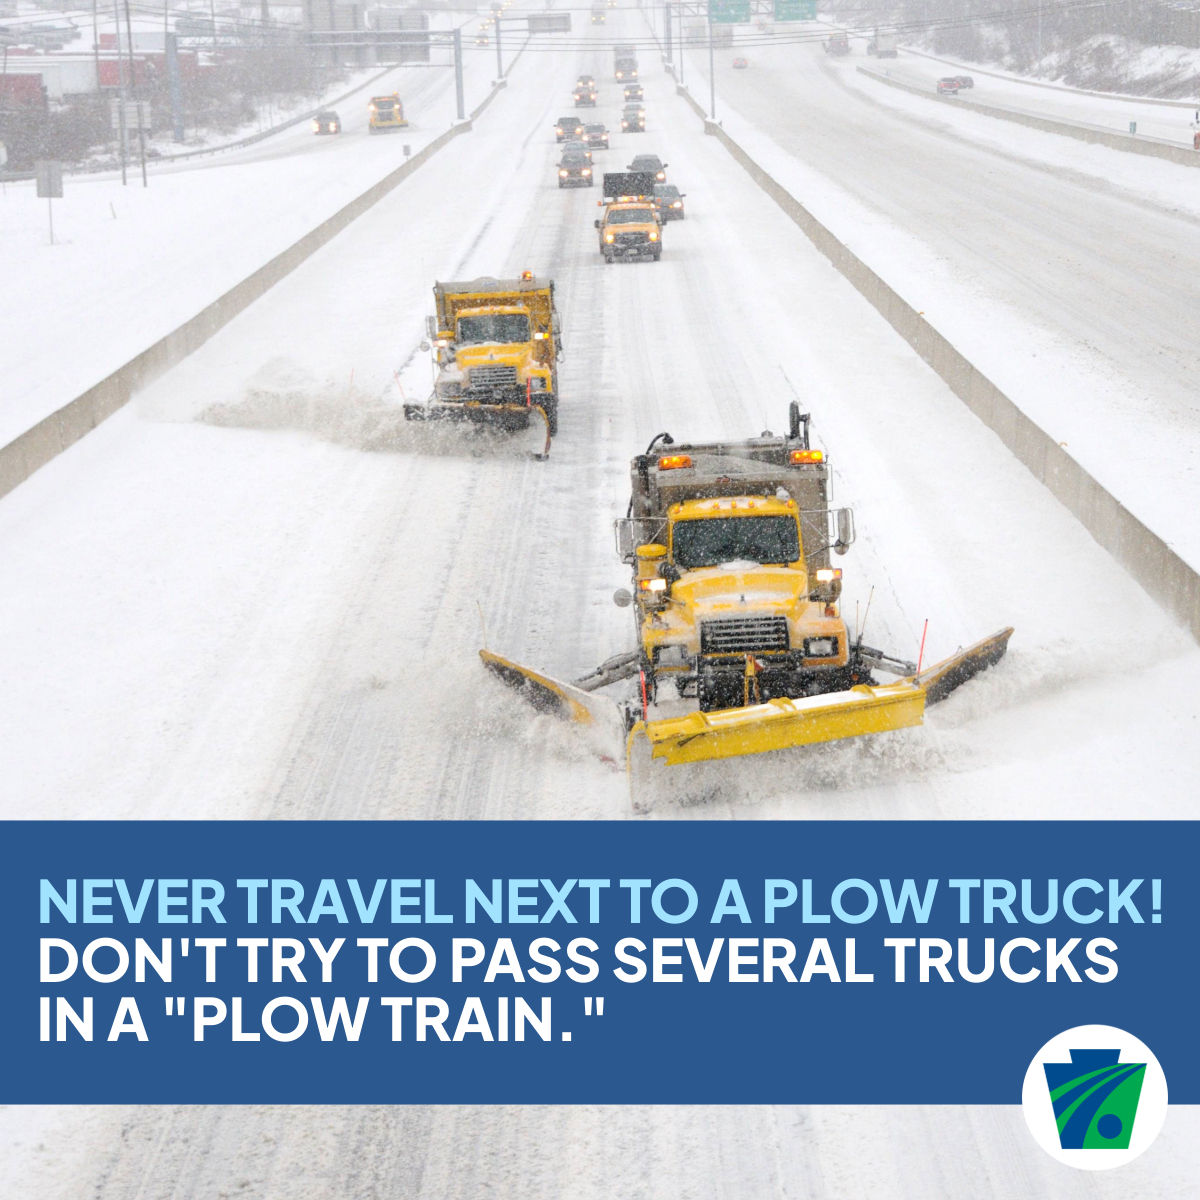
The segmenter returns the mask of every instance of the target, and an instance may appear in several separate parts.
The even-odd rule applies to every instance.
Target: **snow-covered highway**
[[[532,717],[480,669],[479,644],[570,677],[630,643],[629,619],[609,598],[627,579],[612,549],[611,520],[626,510],[628,460],[656,434],[741,437],[784,424],[788,401],[799,398],[837,472],[838,501],[855,507],[860,540],[845,560],[847,613],[871,601],[870,641],[913,656],[927,616],[933,658],[1011,622],[1018,629],[1006,662],[931,713],[924,729],[681,772],[686,801],[661,805],[657,818],[1133,818],[1195,816],[1200,705],[1182,685],[1200,669],[1200,652],[837,274],[719,146],[643,49],[648,132],[616,137],[600,169],[655,151],[687,197],[688,218],[665,229],[663,261],[605,266],[596,250],[594,191],[558,191],[552,128],[578,71],[594,72],[610,129],[620,110],[605,48],[622,33],[645,37],[636,11],[613,13],[590,51],[525,56],[479,122],[183,364],[0,502],[3,817],[495,818],[628,816],[625,775],[555,724]],[[226,1193],[305,1200],[329,1197],[994,1196],[1184,1196],[1200,1170],[1196,1114],[1175,1112],[1155,1149],[1121,1172],[1088,1174],[1061,1169],[1026,1138],[1018,1109],[418,1108],[10,1109],[0,1115],[0,1195],[205,1198]],[[1196,242],[1155,288],[1136,257],[1195,223],[1145,210],[1142,250],[1115,246],[1129,198],[1092,194],[1074,171],[1042,171],[899,114],[877,133],[879,105],[830,79],[810,47],[797,47],[795,63],[720,81],[722,101],[826,178],[813,205],[858,188],[855,202],[905,229],[889,265],[919,242],[971,296],[1021,313],[991,325],[995,363],[1031,352],[1026,336],[1060,346],[1052,385],[1077,408],[1101,404],[1091,381],[1138,382],[1164,456],[1197,441],[1187,379],[1196,358],[1171,292]],[[564,322],[561,429],[548,462],[406,427],[383,403],[398,364],[407,389],[428,385],[428,360],[416,351],[433,280],[526,270],[555,278]],[[1001,216],[928,178],[979,171]],[[229,202],[217,167],[196,173],[215,204]],[[1135,482],[1151,498],[1183,484],[1165,472]],[[1092,337],[1083,334],[1096,292],[1114,295]],[[378,154],[382,138],[340,142],[345,158]],[[288,196],[302,214],[309,196],[297,175]],[[1086,373],[1088,392],[1071,391],[1070,361]],[[887,244],[879,218],[859,251]],[[1079,257],[1098,260],[1093,278],[1080,282]]]

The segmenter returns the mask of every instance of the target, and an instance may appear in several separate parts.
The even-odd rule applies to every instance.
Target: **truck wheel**
[[[558,403],[557,396],[547,394],[542,397],[542,406],[546,414],[549,432],[552,437],[558,434]]]
[[[605,263],[611,265],[614,260],[614,256],[609,252],[603,252],[602,251]]]
[[[653,253],[652,257],[653,261],[658,262],[661,258],[661,248]]]

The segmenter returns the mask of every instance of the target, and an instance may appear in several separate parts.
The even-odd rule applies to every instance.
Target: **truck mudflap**
[[[550,421],[545,409],[541,405],[520,403],[486,403],[468,400],[454,403],[431,401],[425,404],[404,404],[404,418],[410,421],[466,421],[512,433],[528,431],[530,450],[538,459],[545,459],[549,455],[551,440]]]
[[[626,737],[626,764],[632,773],[635,760],[658,760],[673,765],[737,757],[913,727],[922,724],[925,706],[937,702],[1003,657],[1013,630],[1010,626],[919,672],[884,685],[861,684],[844,691],[797,699],[777,698],[761,704],[634,722]],[[585,689],[593,676],[569,685],[485,650],[479,652],[484,665],[538,711],[584,726],[610,726],[618,707],[614,702]],[[602,667],[596,687],[631,674],[627,656],[616,656],[607,675]]]

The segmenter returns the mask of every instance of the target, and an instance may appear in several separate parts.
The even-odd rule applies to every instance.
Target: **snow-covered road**
[[[595,247],[595,193],[556,189],[551,128],[580,69],[602,80],[601,119],[614,126],[618,108],[603,49],[623,26],[614,19],[592,52],[524,59],[472,134],[456,139],[394,193],[118,415],[0,502],[3,559],[0,739],[6,817],[622,817],[629,811],[625,777],[548,720],[535,720],[483,673],[474,654],[480,643],[569,676],[628,644],[628,618],[609,598],[624,581],[609,525],[626,507],[628,458],[657,434],[740,437],[783,424],[789,400],[800,399],[837,471],[838,501],[855,506],[861,540],[845,560],[847,611],[872,599],[871,641],[911,655],[929,616],[931,658],[1010,622],[1018,629],[1006,663],[931,713],[925,729],[680,773],[687,801],[662,805],[658,817],[1158,817],[1194,815],[1200,706],[1177,686],[1200,668],[1200,654],[807,243],[698,124],[665,75],[646,71],[648,133],[617,138],[601,167],[657,151],[688,198],[688,219],[665,229],[663,261],[604,266]],[[1175,1112],[1155,1150],[1111,1178],[1066,1172],[1029,1142],[1016,1109],[163,1109],[10,1110],[0,1116],[0,1195],[205,1198],[233,1192],[301,1200],[338,1196],[1051,1196],[1182,1196],[1200,1168],[1196,1114]],[[432,280],[528,270],[555,277],[564,324],[561,431],[548,462],[408,427],[380,407],[393,373],[419,341]],[[402,376],[415,389],[429,368],[418,354]]]

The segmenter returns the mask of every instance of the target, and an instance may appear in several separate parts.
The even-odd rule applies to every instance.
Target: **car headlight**
[[[582,173],[585,176],[589,176],[593,173],[590,168],[583,168]]]
[[[567,169],[560,169],[558,173],[560,178],[566,178],[568,174]]]
[[[682,202],[677,200],[677,201],[672,202],[671,207],[677,209],[682,207]]]

